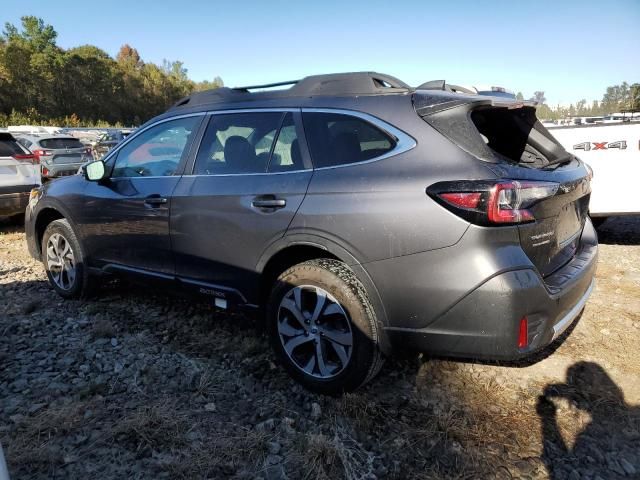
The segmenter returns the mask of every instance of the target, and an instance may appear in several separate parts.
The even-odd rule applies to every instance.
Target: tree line
[[[544,91],[536,91],[529,100],[537,102],[537,116],[542,119],[556,120],[570,117],[579,116],[583,117],[592,116],[603,116],[611,113],[640,111],[640,83],[635,83],[631,85],[624,81],[621,85],[616,85],[608,87],[600,101],[594,100],[590,103],[585,99],[578,101],[575,105],[571,104],[567,107],[559,105],[552,107],[547,104]],[[520,100],[524,100],[522,93],[518,92],[516,97]]]
[[[223,86],[222,78],[216,77],[211,81],[195,82],[188,78],[186,69],[180,61],[165,61],[160,65],[143,61],[136,49],[126,44],[122,46],[115,59],[99,48],[91,45],[84,45],[64,50],[56,44],[57,31],[41,19],[33,16],[24,16],[19,27],[7,22],[0,37],[0,125],[17,124],[51,124],[77,126],[137,125],[162,112],[176,101],[194,91]]]
[[[64,50],[56,44],[57,31],[41,19],[33,16],[24,16],[19,27],[7,22],[0,37],[0,127],[12,124],[47,124],[78,126],[138,125],[163,111],[180,98],[194,91],[222,87],[224,82],[217,76],[211,81],[195,82],[188,78],[187,71],[180,61],[165,61],[160,65],[143,61],[136,49],[126,44],[122,46],[115,59],[99,48],[91,45],[84,45]],[[584,99],[567,107],[547,105],[544,91],[537,91],[530,99],[538,102],[538,118],[553,120],[573,116],[597,116],[621,111],[640,110],[640,83],[629,84],[624,82],[620,85],[608,87],[601,100],[589,103]],[[516,97],[524,101],[524,96],[519,92]]]

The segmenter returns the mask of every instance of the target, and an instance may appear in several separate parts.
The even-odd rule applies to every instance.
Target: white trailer
[[[574,154],[587,163],[593,169],[592,191],[590,205],[590,216],[595,217],[606,217],[616,215],[640,214],[640,122],[619,122],[612,123],[559,127],[547,126],[550,132],[563,146],[567,151]]]

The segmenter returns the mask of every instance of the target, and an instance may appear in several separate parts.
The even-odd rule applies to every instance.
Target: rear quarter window
[[[24,154],[25,153],[15,140],[4,139],[0,139],[0,157],[10,157],[16,155]]]
[[[50,139],[44,139],[39,142],[42,147],[48,149],[57,149],[76,148],[80,148],[83,146],[78,139],[58,138],[52,138]]]
[[[395,140],[379,128],[365,120],[351,115],[335,113],[307,112],[302,114],[305,130],[315,168],[351,164],[374,159],[383,155],[394,149],[396,144]]]

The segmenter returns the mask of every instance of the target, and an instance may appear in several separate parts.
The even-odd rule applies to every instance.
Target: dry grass
[[[299,434],[293,445],[292,454],[288,457],[291,464],[292,470],[297,472],[297,477],[307,480],[320,480],[342,478],[349,480],[354,480],[362,478],[369,478],[373,472],[374,455],[364,449],[347,427],[334,423],[331,427],[331,434],[327,435],[321,433]]]
[[[81,428],[87,423],[83,416],[86,411],[95,407],[95,403],[79,401],[63,406],[59,406],[45,409],[33,416],[26,417],[17,422],[15,433],[12,442],[4,444],[7,451],[7,458],[14,464],[22,464],[29,465],[33,472],[52,472],[69,460],[71,452],[61,449],[62,438],[80,433]]]
[[[223,431],[200,432],[203,440],[192,442],[180,451],[181,455],[174,458],[166,466],[172,477],[188,479],[197,478],[217,478],[229,475],[240,470],[246,474],[254,477],[262,471],[268,449],[267,445],[270,438],[269,434],[251,429],[241,428],[230,428]]]
[[[145,407],[141,407],[118,421],[113,430],[113,437],[117,442],[126,444],[136,452],[147,449],[155,450],[176,449],[182,448],[188,444],[186,437],[191,425],[187,416],[170,403],[164,402]]]

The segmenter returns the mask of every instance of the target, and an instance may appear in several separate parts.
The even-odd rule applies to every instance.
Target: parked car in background
[[[109,130],[99,136],[97,141],[93,146],[93,155],[95,159],[100,159],[119,143],[127,137],[131,132],[131,130]]]
[[[40,178],[39,167],[34,155],[16,141],[12,134],[5,132],[0,132],[0,216],[19,217],[23,215],[28,202],[30,191],[40,184]]]
[[[75,137],[68,135],[21,135],[16,139],[19,143],[30,150],[34,155],[36,162],[40,164],[42,178],[44,179],[76,174],[81,165],[93,160],[91,149],[85,146]]]
[[[57,126],[51,126],[29,125],[9,125],[7,128],[8,131],[16,136],[19,135],[34,135],[43,134],[47,135],[61,133],[62,128]]]
[[[85,165],[82,174],[49,183],[33,193],[25,224],[29,252],[43,264],[51,285],[62,298],[85,297],[105,276],[118,275],[161,283],[176,291],[196,293],[221,309],[242,308],[262,312],[277,358],[294,379],[316,392],[331,393],[353,390],[376,376],[385,355],[398,348],[451,356],[496,359],[521,359],[551,343],[576,321],[592,290],[597,257],[597,237],[588,216],[591,174],[583,162],[563,149],[537,120],[534,104],[505,98],[458,93],[443,88],[415,89],[389,75],[364,72],[307,77],[280,91],[263,91],[272,85],[196,92],[143,126],[100,160]]]
[[[593,169],[592,191],[589,209],[594,222],[598,226],[611,216],[628,215],[640,215],[640,197],[637,192],[640,175],[640,122],[620,120],[613,122],[606,122],[580,125],[550,126],[549,131],[566,150],[578,156]]]

